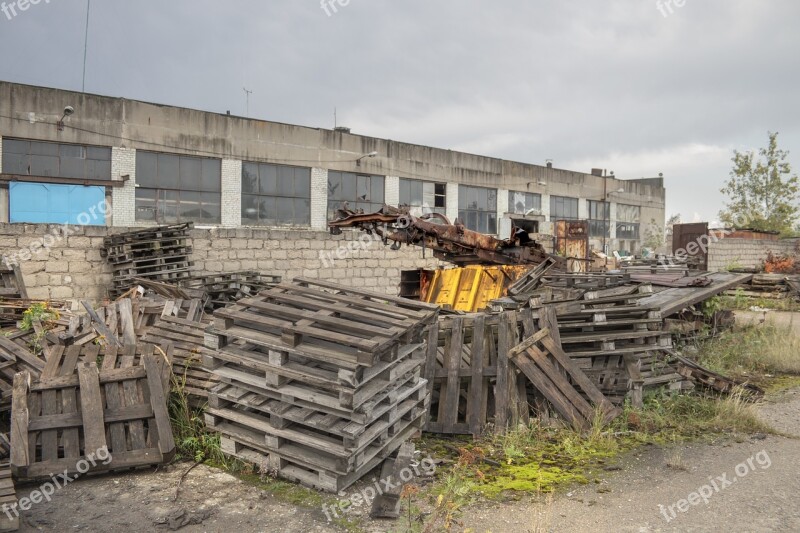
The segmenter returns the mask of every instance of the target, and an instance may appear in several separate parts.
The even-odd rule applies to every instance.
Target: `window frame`
[[[610,238],[611,219],[610,216],[610,202],[593,200],[587,200],[589,228],[589,236],[593,237]],[[605,212],[601,216],[599,211]],[[601,207],[604,209],[599,209]]]
[[[400,177],[399,205],[406,205],[412,208],[427,208],[427,211],[421,214],[436,213],[446,216],[447,200],[446,183],[434,181]],[[419,205],[416,205],[414,199],[409,198],[408,202],[404,201],[403,193],[404,181],[410,186],[419,186],[420,190]],[[425,185],[433,185],[433,191],[432,196],[434,200],[434,205],[426,204],[425,199],[426,195],[425,190]],[[441,198],[441,206],[435,204]],[[410,193],[409,196],[414,196]]]
[[[349,209],[354,210],[363,209],[365,213],[377,212],[386,204],[386,177],[381,175],[342,171],[328,171],[327,185],[327,214],[328,220],[333,220],[337,210],[341,208],[343,203],[347,201]],[[359,190],[368,178],[369,184],[369,200],[358,199]],[[380,183],[381,192],[379,202],[373,198],[373,188],[376,183]],[[336,192],[332,192],[334,185],[331,180],[337,180],[340,187]],[[355,178],[355,183],[349,183],[345,187],[344,178],[350,179]],[[349,194],[341,193],[347,189]]]
[[[262,227],[311,227],[311,186],[312,168],[306,167],[258,162],[242,161],[241,188],[241,221],[243,226]],[[245,184],[248,167],[255,167],[257,171],[255,182],[259,192],[254,192],[246,190]],[[282,192],[281,173],[290,169],[292,173],[292,195]],[[261,189],[269,177],[261,174],[270,168],[275,168],[274,192],[262,192]],[[275,217],[261,217],[262,202],[268,202],[268,200],[274,200]],[[245,215],[248,201],[255,199],[258,203],[258,211],[256,219]],[[292,210],[291,223],[281,218],[281,205],[285,208],[288,200],[292,200]],[[296,201],[306,204],[304,213],[299,217]],[[307,179],[307,184],[298,185],[298,181]],[[298,177],[298,172],[302,172],[304,174]]]
[[[219,225],[222,221],[222,159],[182,154],[136,150],[136,181],[135,218],[136,222],[166,224],[193,222],[203,225]],[[184,176],[181,167],[184,160],[186,165],[190,162],[200,162],[200,179],[189,183],[199,183],[196,188],[185,188],[182,180],[191,176]],[[219,218],[206,218],[186,217],[183,213],[185,208],[192,203],[198,205],[201,213],[206,205],[216,207],[215,215]],[[150,176],[144,178],[145,174],[140,166],[145,164],[144,158],[154,156],[156,164],[152,183],[143,183],[144,179],[151,180]],[[211,188],[203,188],[207,178],[205,162],[219,168],[218,179],[212,174],[211,179],[216,181]],[[177,158],[177,172],[173,177],[161,174],[162,157],[165,164],[174,164],[167,158]],[[139,215],[148,208],[140,206],[140,202],[150,201],[154,203],[152,218]],[[195,202],[181,199],[185,195],[198,195],[201,200]],[[145,193],[153,193],[154,198],[144,198]],[[204,197],[215,197],[216,201],[205,201]],[[174,216],[167,215],[173,208]]]
[[[550,200],[551,204],[550,208],[550,217],[551,221],[566,220],[580,220],[579,198],[555,195],[551,195]],[[575,210],[574,208],[575,216],[567,216],[555,214],[557,210],[555,208],[558,202],[560,202],[562,206],[566,205],[568,199],[570,204],[574,201]]]
[[[542,211],[542,194],[530,192],[522,191],[509,190],[508,207],[508,213],[516,215],[528,216],[528,213],[532,210],[537,210],[540,215]],[[525,197],[525,208],[524,212],[518,212],[516,209],[516,203],[513,196],[521,194]],[[533,199],[532,203],[533,207],[527,209],[527,199],[529,196]],[[535,206],[538,202],[538,207]]]
[[[84,180],[99,181],[112,181],[112,164],[113,152],[112,147],[79,143],[70,143],[10,137],[3,137],[2,142],[2,173],[15,175],[59,179],[67,182]],[[35,171],[33,158],[44,158],[55,160],[56,168],[54,173],[46,171],[42,172]],[[65,172],[64,169],[70,161],[82,161],[82,172]],[[8,167],[11,161],[23,155],[27,163],[23,168],[9,169]],[[54,147],[54,154],[34,153],[34,145],[40,145]],[[10,151],[9,147],[16,143],[25,143],[27,147],[25,153],[15,152]],[[64,149],[77,148],[81,150],[81,157],[69,157],[63,153]],[[90,162],[100,169],[93,172],[89,172]],[[102,152],[103,157],[97,158],[98,152]],[[44,151],[42,148],[35,151]],[[40,168],[44,168],[43,163]]]
[[[494,235],[498,235],[498,211],[497,207],[498,197],[498,189],[484,187],[464,185],[459,184],[459,194],[458,217],[464,226],[473,231],[485,234]],[[482,198],[477,198],[474,206],[470,205],[470,194],[486,193],[485,202],[485,207],[481,207]],[[492,202],[492,192],[495,200]]]

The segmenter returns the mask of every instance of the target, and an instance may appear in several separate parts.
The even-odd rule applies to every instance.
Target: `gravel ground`
[[[666,531],[707,532],[728,530],[758,532],[775,531],[800,532],[800,507],[796,496],[800,491],[800,439],[758,435],[742,443],[727,442],[710,445],[695,444],[668,449],[648,448],[627,458],[620,473],[597,485],[585,486],[552,500],[471,508],[462,518],[463,526],[477,532],[529,533],[542,531],[571,532],[655,532]],[[800,391],[792,390],[760,408],[762,417],[780,431],[800,437]],[[675,518],[667,508],[705,486],[710,486],[712,479],[721,488],[710,496],[707,504],[701,500],[683,513],[674,506]],[[739,470],[746,476],[737,476],[737,466],[743,463]],[[725,475],[725,482],[716,479]],[[753,467],[746,462],[751,458]]]

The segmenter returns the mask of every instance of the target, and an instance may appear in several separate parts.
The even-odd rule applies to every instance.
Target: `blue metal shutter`
[[[9,189],[9,219],[11,223],[44,223],[104,226],[106,216],[101,211],[105,197],[105,188],[94,186],[64,185],[21,182],[11,182]]]

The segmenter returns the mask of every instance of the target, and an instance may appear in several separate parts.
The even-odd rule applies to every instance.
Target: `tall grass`
[[[763,374],[778,374],[783,373],[800,375],[800,338],[788,328],[764,324],[742,327],[722,334],[700,346],[700,363],[722,373],[730,373],[736,375]]]

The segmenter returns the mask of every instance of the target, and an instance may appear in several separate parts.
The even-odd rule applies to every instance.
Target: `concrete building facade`
[[[59,186],[97,188],[111,204],[104,225],[119,228],[193,220],[197,227],[273,229],[304,232],[325,231],[333,208],[345,199],[352,208],[374,209],[383,204],[409,204],[460,219],[471,229],[509,237],[513,221],[532,233],[551,234],[555,219],[589,219],[592,248],[638,252],[649,232],[664,234],[665,192],[662,178],[623,180],[597,172],[579,172],[517,162],[353,134],[344,129],[328,130],[278,123],[129,100],[0,81],[0,222],[59,223],[60,210],[77,210],[81,204]],[[24,202],[25,184],[47,184],[48,204],[69,203],[69,207],[30,206]],[[66,105],[75,109],[71,116],[63,116]]]

